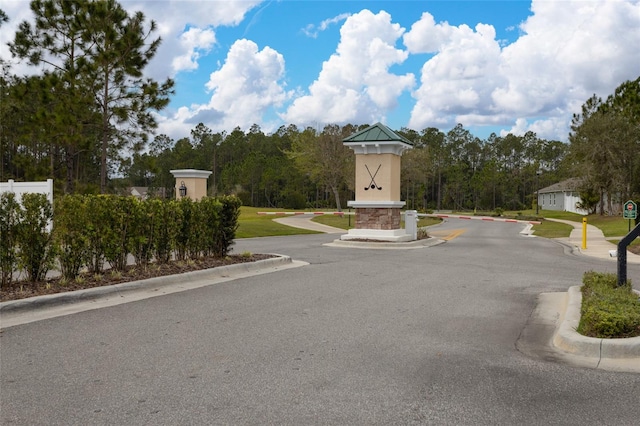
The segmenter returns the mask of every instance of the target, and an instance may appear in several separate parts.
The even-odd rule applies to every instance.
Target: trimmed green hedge
[[[618,287],[616,274],[592,272],[585,273],[583,278],[582,295],[581,317],[577,331],[585,336],[601,338],[623,338],[640,336],[640,299],[637,294],[633,292],[629,280],[624,286]]]
[[[29,193],[23,194],[21,204],[17,202],[14,193],[5,192],[0,195],[0,263],[3,287],[11,284],[13,280],[13,273],[17,270],[22,270],[30,281],[43,281],[49,269],[54,265],[57,250],[53,240],[52,234],[49,229],[53,213],[53,209],[45,194]]]
[[[31,281],[42,281],[56,259],[64,279],[75,280],[83,267],[94,273],[102,273],[106,261],[113,270],[123,270],[131,254],[137,266],[146,267],[150,262],[167,263],[174,255],[177,260],[195,259],[205,256],[225,257],[230,250],[238,225],[240,201],[235,195],[216,198],[169,200],[152,199],[141,201],[133,197],[106,195],[66,195],[56,199],[53,208],[42,194],[24,194],[21,206],[16,201],[13,193],[3,193],[0,197],[0,261],[3,287],[11,285],[13,271],[24,270]],[[47,225],[53,217],[53,231],[49,232]]]
[[[1,280],[0,285],[3,287],[10,285],[12,281],[13,273],[17,267],[17,251],[18,229],[20,206],[15,198],[15,194],[7,192],[0,194],[0,258]]]

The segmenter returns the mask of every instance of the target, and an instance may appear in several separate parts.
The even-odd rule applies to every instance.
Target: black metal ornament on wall
[[[364,190],[375,189],[382,190],[382,187],[377,185],[376,181],[375,183],[375,178],[379,171],[381,167],[381,164],[380,164],[373,175],[370,170],[366,164],[365,163],[365,168],[366,168],[371,178],[371,182],[366,187],[365,185]]]

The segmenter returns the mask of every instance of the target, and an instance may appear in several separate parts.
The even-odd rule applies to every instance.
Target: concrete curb
[[[378,242],[370,241],[340,240],[335,240],[332,242],[323,244],[324,246],[335,247],[341,247],[365,249],[388,249],[392,250],[403,249],[417,249],[435,246],[444,243],[444,240],[432,238],[425,239],[407,242],[386,242],[382,241]]]
[[[620,339],[609,339],[593,338],[580,335],[576,330],[580,319],[580,312],[582,297],[579,285],[569,288],[565,312],[563,317],[560,318],[560,324],[553,338],[553,345],[562,351],[570,354],[585,357],[595,358],[600,361],[609,360],[620,360],[637,359],[636,362],[640,363],[640,337]]]
[[[0,303],[0,313],[4,314],[13,313],[45,307],[52,307],[65,304],[94,300],[118,294],[144,289],[155,289],[173,285],[177,283],[186,283],[209,279],[254,272],[262,269],[288,265],[292,263],[292,259],[288,256],[274,254],[275,258],[265,259],[253,262],[249,262],[184,273],[183,274],[158,277],[142,280],[62,293],[34,297]]]

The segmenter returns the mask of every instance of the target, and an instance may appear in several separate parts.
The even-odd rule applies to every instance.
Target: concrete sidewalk
[[[280,217],[272,220],[278,223],[291,227],[310,230],[324,233],[335,234],[346,234],[347,230],[322,224],[312,221],[312,219],[316,216],[312,214],[306,215],[298,215],[286,217]]]
[[[558,239],[570,245],[584,255],[601,259],[608,259],[614,262],[618,259],[611,256],[610,251],[617,250],[617,245],[608,241],[601,230],[593,225],[587,224],[587,235],[586,248],[582,249],[582,223],[567,220],[555,219],[545,219],[547,220],[567,224],[575,227],[568,238]],[[640,256],[627,251],[627,263],[640,264]]]

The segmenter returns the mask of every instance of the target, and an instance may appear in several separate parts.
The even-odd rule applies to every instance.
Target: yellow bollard
[[[587,217],[585,216],[582,221],[582,249],[587,249]]]

